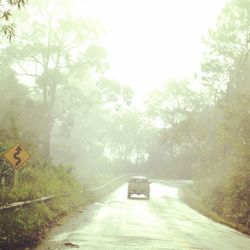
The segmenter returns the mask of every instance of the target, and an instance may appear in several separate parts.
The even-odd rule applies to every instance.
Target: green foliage
[[[233,222],[226,219],[216,213],[217,212],[212,211],[210,207],[206,205],[204,205],[204,201],[202,200],[201,199],[199,195],[197,195],[197,191],[194,191],[193,188],[187,187],[183,190],[182,195],[183,200],[193,208],[197,210],[201,213],[219,223],[224,224],[235,229],[244,233],[250,235],[250,231],[249,227],[239,223],[240,222]]]
[[[249,174],[247,177],[244,172],[243,174],[239,174],[239,169],[233,171],[235,175],[229,174],[225,181],[221,176],[213,179],[213,181],[209,178],[203,179],[197,182],[191,187],[186,187],[183,189],[182,196],[185,202],[198,211],[207,216],[218,222],[226,225],[236,229],[246,234],[250,235],[249,218]]]
[[[70,174],[71,170],[63,166],[57,167],[47,163],[38,162],[34,162],[27,165],[22,169],[19,170],[18,175],[18,184],[15,185],[14,188],[5,193],[5,196],[2,195],[2,199],[1,203],[9,203],[19,201],[31,200],[45,196],[56,195],[62,195],[65,193],[73,192],[76,190],[80,190],[80,186],[73,176]]]
[[[250,167],[249,162],[247,166],[238,167],[231,170],[227,177],[225,181],[224,188],[224,196],[222,213],[223,217],[224,217],[233,222],[237,222],[238,224],[242,224],[250,228],[250,194],[249,190],[250,176]]]
[[[203,71],[203,83],[207,88],[209,93],[214,94],[211,97],[212,105],[210,108],[211,112],[209,124],[213,124],[211,132],[211,139],[205,144],[204,151],[209,157],[206,158],[202,157],[203,161],[196,163],[196,182],[193,189],[194,195],[189,195],[189,203],[197,206],[199,210],[203,211],[202,204],[210,211],[212,218],[219,217],[218,221],[225,223],[246,233],[249,233],[250,223],[249,212],[250,202],[250,188],[249,155],[250,145],[249,140],[250,136],[249,129],[250,122],[249,111],[250,92],[249,85],[249,35],[250,1],[246,0],[237,0],[228,2],[220,16],[216,28],[210,32],[207,41],[208,48],[204,58],[202,67]],[[200,138],[203,142],[205,137]],[[193,129],[198,128],[194,126]]]
[[[202,64],[202,77],[198,78],[169,80],[162,89],[153,93],[147,101],[145,113],[132,108],[133,92],[130,88],[106,77],[105,73],[108,68],[106,51],[98,44],[98,40],[103,31],[102,27],[92,20],[74,18],[64,1],[49,2],[44,0],[32,2],[31,15],[17,17],[22,29],[12,45],[0,47],[0,92],[4,93],[0,100],[0,147],[9,148],[18,141],[32,154],[32,161],[19,171],[18,182],[14,182],[14,171],[8,170],[4,162],[0,161],[0,177],[5,176],[6,183],[1,186],[0,203],[4,204],[17,201],[29,200],[55,194],[57,198],[47,203],[33,204],[19,210],[15,210],[0,219],[3,224],[9,222],[0,238],[20,242],[25,238],[30,239],[38,237],[43,228],[81,200],[79,194],[80,186],[72,175],[70,167],[65,167],[65,163],[74,163],[73,172],[84,185],[102,184],[113,176],[127,170],[143,170],[155,177],[176,178],[192,178],[196,180],[193,188],[188,194],[188,201],[208,215],[233,225],[238,224],[249,228],[249,195],[250,110],[249,37],[250,0],[233,0],[228,2],[218,20],[216,28],[210,31],[206,41],[207,47]],[[10,24],[2,24],[2,20],[9,21],[12,12],[4,12],[0,23],[5,34],[11,38],[15,27]],[[9,1],[9,5],[23,6],[27,3],[23,1]],[[56,168],[52,163],[52,154],[54,162],[65,162]],[[95,180],[86,181],[94,172]],[[11,228],[17,228],[12,235]],[[29,217],[29,212],[35,215]],[[196,85],[202,86],[197,90]],[[42,15],[41,8],[46,17]]]
[[[70,168],[64,166],[56,167],[48,163],[37,162],[29,165],[20,170],[18,177],[18,183],[15,184],[14,188],[5,192],[1,192],[1,205],[18,201],[24,201],[31,200],[51,195],[55,195],[57,197],[47,202],[34,203],[21,208],[6,210],[2,211],[0,217],[1,230],[0,233],[0,247],[5,246],[5,247],[26,244],[33,241],[39,240],[46,228],[47,227],[62,215],[66,213],[71,209],[81,204],[84,200],[87,201],[81,192],[80,194],[81,188],[78,182],[70,172]]]
[[[20,10],[20,9],[25,7],[27,5],[28,1],[26,0],[1,0],[0,3],[0,32],[1,32],[11,41],[14,35],[15,35],[15,31],[16,27],[15,23],[11,23],[10,20],[12,16],[12,9],[15,7]]]
[[[80,71],[82,78],[95,73],[101,75],[107,69],[106,54],[105,50],[97,44],[97,40],[102,32],[96,23],[90,20],[86,19],[73,18],[69,13],[64,4],[58,3],[52,15],[50,3],[43,1],[40,4],[34,3],[28,11],[31,11],[30,15],[24,17],[20,15],[18,22],[22,25],[23,29],[18,35],[13,43],[7,47],[1,48],[1,54],[4,56],[3,61],[7,61],[8,67],[15,71],[15,76],[23,81],[23,75],[27,80],[30,87],[28,91],[37,105],[36,114],[39,114],[37,133],[39,133],[39,143],[44,154],[48,158],[51,154],[51,142],[54,130],[60,126],[71,126],[66,121],[73,108],[79,107],[85,100],[82,95],[82,90],[79,86],[82,79],[73,79],[78,82],[71,81]],[[63,19],[62,15],[62,11],[68,12]],[[45,13],[50,18],[43,18]],[[34,20],[34,14],[38,17]]]
[[[158,164],[161,173],[176,173],[183,178],[181,173],[192,172],[191,176],[196,180],[192,192],[188,194],[189,203],[203,211],[205,206],[208,215],[245,232],[249,232],[250,182],[249,162],[250,142],[250,108],[249,104],[250,100],[249,76],[250,58],[249,28],[250,22],[250,0],[233,0],[228,1],[218,19],[216,27],[209,31],[209,35],[205,42],[207,46],[202,63],[202,74],[200,80],[203,85],[198,92],[192,90],[192,85],[196,79],[188,81],[172,80],[160,91],[154,93],[148,101],[148,116],[151,122],[158,125],[159,136],[158,145],[151,148],[149,152],[149,161],[151,165]],[[171,165],[175,165],[170,172]]]

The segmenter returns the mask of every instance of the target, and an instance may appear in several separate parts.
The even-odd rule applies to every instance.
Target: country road
[[[139,197],[127,201],[127,185],[122,186],[104,200],[93,204],[85,208],[80,209],[77,213],[66,218],[47,235],[47,237],[36,249],[40,250],[49,249],[69,249],[73,248],[84,249],[110,250],[115,249],[169,249],[173,250],[192,249],[231,250],[250,250],[250,237],[247,236],[227,227],[214,222],[190,208],[180,200],[178,193],[178,185],[168,185],[160,183],[151,183],[151,200],[146,200]]]

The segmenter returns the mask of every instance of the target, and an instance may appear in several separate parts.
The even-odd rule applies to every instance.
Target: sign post
[[[20,144],[17,144],[3,154],[3,158],[15,169],[14,183],[14,187],[16,185],[18,185],[18,170],[29,160],[31,156],[30,155]]]

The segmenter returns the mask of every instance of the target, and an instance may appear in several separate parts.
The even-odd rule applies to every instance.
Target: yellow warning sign
[[[3,154],[3,157],[10,163],[13,168],[18,169],[23,166],[24,163],[31,157],[29,153],[25,150],[24,149],[20,144],[17,144],[10,149],[10,150]]]

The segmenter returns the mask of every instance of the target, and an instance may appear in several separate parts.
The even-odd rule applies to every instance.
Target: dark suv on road
[[[142,176],[134,176],[130,178],[128,182],[128,189],[127,198],[130,199],[132,194],[141,195],[145,195],[147,199],[150,199],[150,185],[151,183],[146,177]]]

